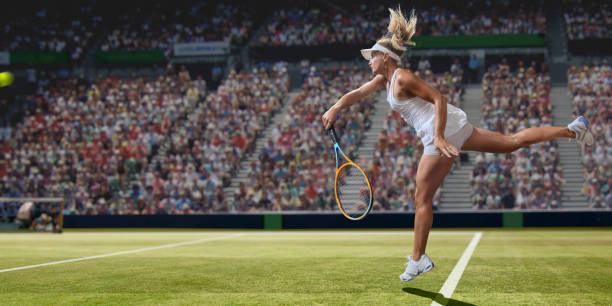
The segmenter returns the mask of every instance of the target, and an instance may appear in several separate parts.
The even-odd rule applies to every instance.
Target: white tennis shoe
[[[425,254],[423,254],[419,261],[412,260],[411,256],[407,256],[408,262],[404,265],[406,265],[405,271],[400,276],[400,280],[404,282],[410,281],[419,275],[427,272],[434,268],[434,264],[429,257]]]
[[[569,130],[575,133],[577,142],[586,144],[587,145],[592,145],[594,140],[593,136],[589,130],[589,126],[587,121],[581,116],[577,118],[567,126]]]

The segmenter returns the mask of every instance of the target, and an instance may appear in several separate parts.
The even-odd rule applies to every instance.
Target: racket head
[[[336,201],[340,210],[345,217],[351,220],[361,220],[369,213],[372,207],[373,199],[373,189],[369,179],[364,171],[359,166],[352,162],[348,162],[339,167],[336,172],[336,177],[334,187]]]

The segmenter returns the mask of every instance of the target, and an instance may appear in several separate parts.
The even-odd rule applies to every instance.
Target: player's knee
[[[432,202],[422,201],[415,201],[415,213],[419,213],[421,214],[426,213],[424,214],[429,214],[431,213],[433,209],[432,206]]]
[[[509,137],[507,145],[503,153],[510,153],[515,151],[527,145],[524,140],[520,137],[517,137],[517,134],[513,134],[515,135],[509,136]]]
[[[422,206],[426,206],[430,205],[433,199],[433,193],[424,192],[426,191],[421,192],[417,190],[415,194],[415,202],[417,209]]]

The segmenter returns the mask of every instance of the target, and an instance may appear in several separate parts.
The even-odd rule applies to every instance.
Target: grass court
[[[398,276],[403,272],[405,257],[412,247],[412,232],[408,230],[281,231],[183,230],[68,230],[63,234],[0,233],[0,305],[170,304],[269,305],[355,304],[360,305],[430,305],[433,301],[445,305],[611,305],[612,299],[612,229],[569,229],[476,230],[432,230],[427,252],[436,265],[433,270],[409,283],[401,283]],[[483,233],[450,299],[438,293],[477,231]]]

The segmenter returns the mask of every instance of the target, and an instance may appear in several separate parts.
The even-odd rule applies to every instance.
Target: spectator
[[[468,76],[468,82],[472,83],[478,80],[478,74],[480,63],[478,59],[475,55],[471,55],[470,59],[468,63],[468,67],[469,71]]]

